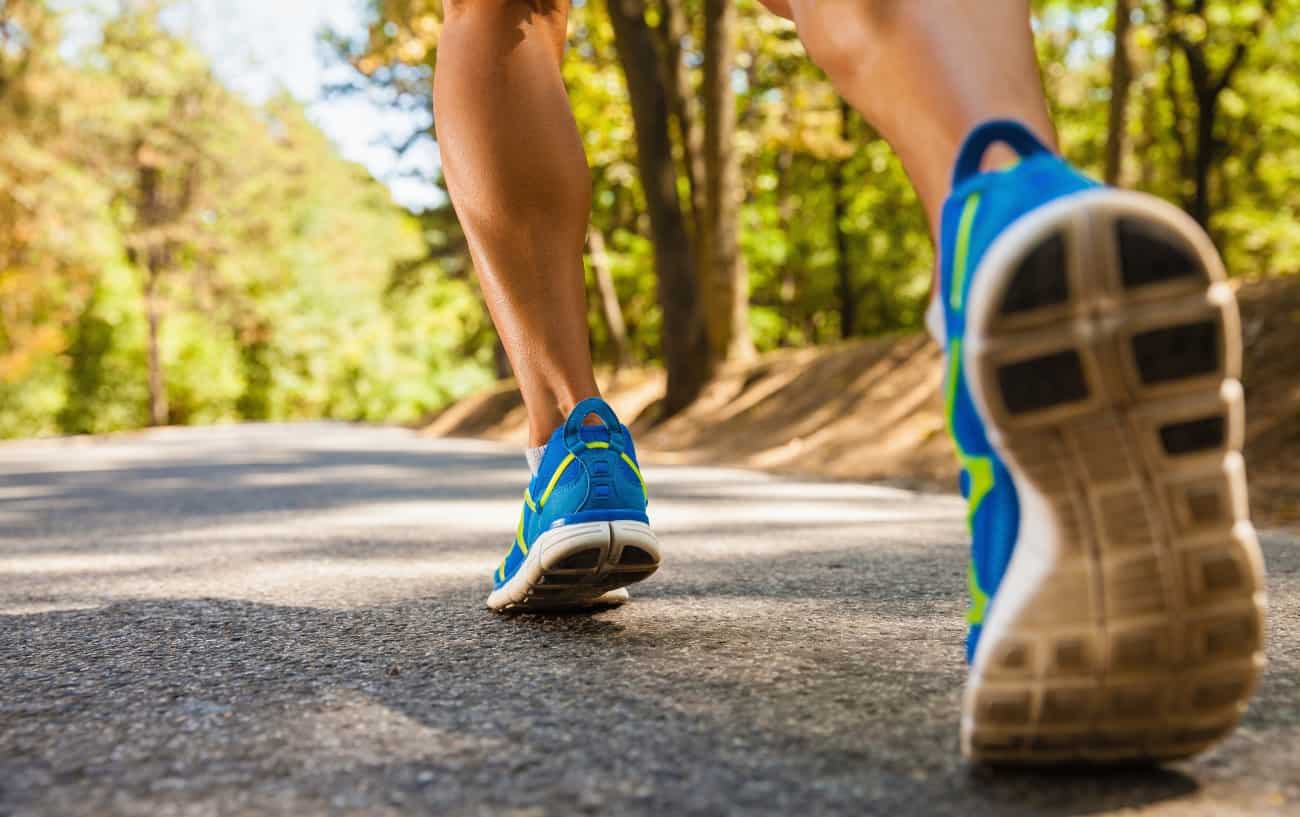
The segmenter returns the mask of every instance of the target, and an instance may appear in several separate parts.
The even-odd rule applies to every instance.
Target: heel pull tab
[[[1040,154],[1051,154],[1051,150],[1021,122],[1008,119],[989,120],[979,125],[967,136],[959,152],[953,175],[953,186],[956,187],[971,177],[979,173],[985,153],[994,143],[1003,143],[1015,150],[1023,159]]]
[[[594,414],[601,420],[609,434],[609,447],[617,452],[623,452],[626,447],[625,441],[627,432],[607,402],[597,396],[581,400],[574,408],[565,423],[563,437],[566,448],[575,453],[587,445],[580,432],[587,417]]]

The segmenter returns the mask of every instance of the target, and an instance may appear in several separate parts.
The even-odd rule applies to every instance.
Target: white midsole
[[[529,550],[524,562],[506,584],[491,593],[487,601],[488,608],[499,610],[524,602],[545,574],[570,556],[594,549],[599,550],[600,556],[593,573],[597,575],[608,575],[610,579],[599,592],[593,592],[590,587],[574,587],[574,601],[597,598],[609,590],[620,586],[615,568],[625,547],[634,546],[650,554],[657,564],[660,558],[657,539],[648,524],[639,521],[617,520],[572,524],[549,530],[540,535]]]

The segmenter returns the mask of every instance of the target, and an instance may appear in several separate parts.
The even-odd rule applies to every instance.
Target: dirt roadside
[[[652,369],[629,370],[603,379],[602,389],[624,421],[633,426],[643,459],[650,463],[730,465],[808,477],[863,481],[876,480],[935,490],[954,490],[957,468],[944,427],[940,394],[942,375],[939,348],[923,335],[909,334],[813,348],[772,352],[749,365],[730,368],[687,410],[665,422],[653,424],[654,406],[663,393],[663,372]],[[1260,527],[1300,529],[1300,284],[1300,279],[1242,283],[1239,289],[1245,340],[1244,382],[1247,398],[1247,464],[1251,477],[1253,514]],[[506,382],[496,388],[465,399],[436,416],[424,431],[433,436],[476,436],[525,444],[526,421],[514,383]]]

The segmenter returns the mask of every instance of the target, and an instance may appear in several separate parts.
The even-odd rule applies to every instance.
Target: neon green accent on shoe
[[[574,453],[569,453],[562,461],[553,474],[546,488],[538,502],[539,507],[544,506],[557,484],[560,478],[569,465],[576,459]]]
[[[950,304],[954,310],[962,310],[972,230],[981,199],[980,194],[976,193],[971,195],[966,201],[962,211],[956,245],[952,286],[950,294]]]
[[[538,513],[538,507],[533,500],[527,486],[524,491],[524,499],[526,504],[533,513]]]
[[[524,538],[524,525],[525,519],[523,515],[521,514],[517,531],[516,542],[521,551],[525,556],[528,554],[529,550]]]
[[[993,489],[995,480],[993,462],[989,456],[972,455],[965,451],[954,433],[953,438],[959,459],[969,474],[970,482],[968,521],[969,526],[982,501]],[[949,349],[949,368],[946,386],[945,415],[951,432],[956,398],[957,381],[960,369],[962,349],[960,339],[953,339]]]
[[[607,442],[599,441],[585,442],[585,447],[589,449],[608,449],[611,445]]]
[[[643,491],[643,495],[648,499],[648,492],[646,484],[641,472],[637,465],[627,453],[621,453],[622,460],[628,465],[638,478]]]
[[[971,626],[982,625],[986,615],[989,602],[988,596],[980,586],[973,561],[968,568],[968,588],[972,599],[970,608],[967,613],[967,623]]]
[[[964,450],[957,435],[952,433],[959,460],[969,476],[969,491],[967,521],[969,530],[974,531],[974,518],[983,501],[994,488],[995,481],[993,460],[987,456],[973,455]],[[949,344],[945,402],[945,417],[951,432],[956,401],[957,385],[962,359],[962,344],[960,339],[954,339]],[[987,609],[988,597],[980,586],[973,561],[969,567],[968,580],[972,600],[972,604],[967,617],[968,623],[974,626],[982,623]]]

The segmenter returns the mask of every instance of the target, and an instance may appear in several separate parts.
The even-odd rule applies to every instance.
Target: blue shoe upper
[[[1050,151],[1026,128],[1016,121],[996,120],[981,125],[969,135],[959,154],[954,173],[953,188],[942,215],[939,297],[943,310],[944,341],[948,364],[945,379],[945,413],[962,467],[960,487],[968,502],[968,522],[973,541],[968,583],[972,599],[968,617],[967,659],[973,660],[987,611],[1009,564],[1019,528],[1020,510],[1016,490],[1008,471],[991,446],[967,386],[961,355],[966,325],[966,302],[974,276],[985,253],[1001,233],[1020,217],[1053,200],[1098,186]],[[1005,143],[1021,155],[1021,161],[1008,169],[981,173],[980,166],[987,149],[995,143]]]
[[[630,432],[618,419],[609,405],[599,398],[590,398],[579,403],[562,426],[556,429],[548,442],[537,472],[525,491],[524,504],[514,542],[506,557],[494,573],[494,589],[505,585],[520,567],[539,536],[555,527],[586,522],[625,520],[647,522],[647,495]],[[601,420],[601,425],[584,425],[585,420],[593,414]]]

